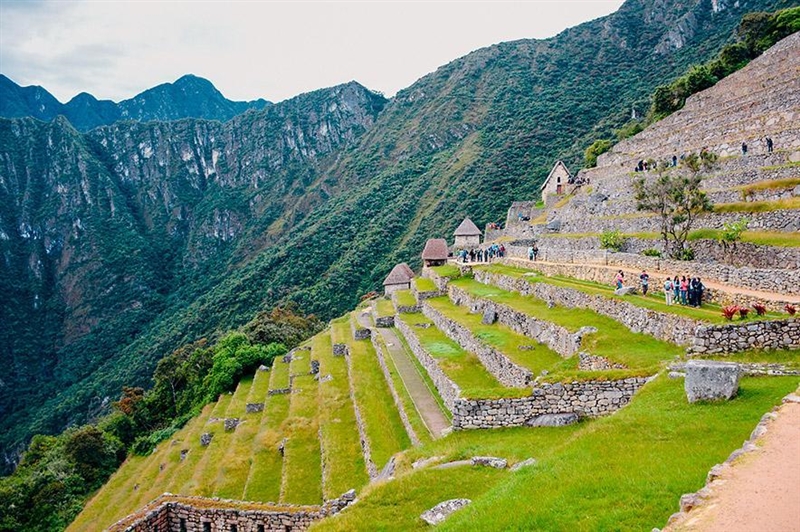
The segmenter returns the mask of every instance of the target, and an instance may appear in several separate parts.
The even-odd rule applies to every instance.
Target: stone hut
[[[414,277],[414,271],[405,263],[400,263],[393,268],[383,283],[386,296],[397,290],[407,289],[411,289],[411,282]]]
[[[440,266],[445,264],[447,260],[449,252],[446,240],[442,239],[429,239],[426,243],[425,247],[422,253],[423,262],[425,267]]]
[[[541,187],[541,199],[546,205],[549,197],[557,197],[566,193],[567,186],[572,179],[572,175],[562,161],[558,159],[548,176]]]
[[[454,233],[455,239],[454,248],[473,248],[480,245],[481,233],[480,229],[468,218],[465,218],[455,231]]]

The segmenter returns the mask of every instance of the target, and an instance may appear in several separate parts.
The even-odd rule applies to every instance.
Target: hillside
[[[466,212],[480,225],[501,219],[511,200],[533,196],[555,157],[564,158],[573,168],[586,145],[626,121],[632,103],[643,107],[654,87],[683,72],[690,63],[708,58],[725,43],[744,12],[781,7],[788,2],[709,2],[629,0],[616,14],[581,25],[545,41],[522,40],[479,50],[438,69],[387,102],[354,84],[309,94],[221,124],[199,120],[144,124],[121,122],[82,135],[60,119],[45,125],[26,119],[0,121],[2,133],[2,251],[9,259],[0,264],[3,293],[2,318],[15,326],[3,330],[0,349],[12,369],[2,393],[3,450],[11,460],[10,446],[22,442],[33,432],[53,432],[94,415],[125,384],[145,384],[157,360],[185,342],[243,323],[254,311],[290,300],[329,319],[354,306],[360,294],[375,289],[394,263],[414,259],[427,236],[448,236]],[[85,206],[96,218],[70,216],[76,205]],[[68,208],[56,198],[64,188],[73,199]]]
[[[147,90],[131,98],[117,103],[109,100],[99,100],[85,92],[77,95],[63,105],[44,88],[37,86],[20,86],[0,73],[0,117],[11,118],[30,117],[45,121],[49,121],[62,114],[78,131],[86,131],[122,120],[153,121],[163,121],[190,118],[225,121],[250,109],[262,109],[271,103],[261,99],[248,102],[227,100],[208,80],[192,75],[186,75],[171,83],[165,83]]]

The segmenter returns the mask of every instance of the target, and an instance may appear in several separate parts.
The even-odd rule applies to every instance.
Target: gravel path
[[[674,528],[674,532],[793,532],[800,531],[800,403],[787,402],[780,407],[777,419],[770,424],[767,433],[758,441],[759,449],[742,457],[718,477],[724,481],[702,505],[689,512],[687,519]]]

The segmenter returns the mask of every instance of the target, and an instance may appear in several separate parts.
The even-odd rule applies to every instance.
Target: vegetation
[[[800,30],[800,7],[793,7],[773,13],[751,13],[744,16],[737,30],[737,42],[729,44],[722,48],[716,57],[707,63],[692,65],[686,73],[669,84],[657,87],[651,96],[650,121],[656,121],[682,108],[689,96],[712,86],[719,80],[742,68],[751,60],[757,57],[767,49],[785,37]]]
[[[729,257],[736,251],[736,243],[740,241],[743,233],[747,229],[749,222],[748,218],[742,218],[735,222],[726,222],[719,234],[718,240]]]
[[[597,139],[585,150],[584,157],[584,168],[592,168],[596,166],[598,156],[608,151],[612,146],[612,141],[605,139]]]
[[[790,190],[799,185],[800,185],[800,178],[796,177],[791,178],[775,179],[766,180],[740,187],[743,202],[744,201],[749,201],[756,193],[765,191],[778,190]]]
[[[603,249],[608,249],[612,251],[619,252],[623,249],[625,242],[625,238],[619,230],[613,230],[609,231],[604,231],[600,236],[600,247]]]
[[[413,280],[413,282],[418,292],[431,292],[437,290],[435,283],[430,278],[424,277],[418,277]]]
[[[698,216],[712,209],[712,204],[706,195],[700,188],[701,179],[697,172],[700,163],[693,158],[687,157],[684,162],[692,171],[691,177],[661,172],[653,181],[642,177],[634,183],[634,191],[637,204],[637,209],[654,213],[660,216],[661,234],[665,249],[672,258],[682,260],[690,260],[686,246],[687,239]]]
[[[766,201],[739,202],[718,204],[714,205],[713,210],[718,213],[753,213],[768,212],[778,210],[789,210],[800,209],[800,198],[795,197],[780,200]]]
[[[393,296],[396,300],[398,306],[412,307],[416,305],[417,303],[413,293],[411,290],[399,290],[395,292]]]

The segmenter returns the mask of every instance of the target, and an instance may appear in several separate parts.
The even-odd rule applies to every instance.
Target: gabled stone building
[[[411,282],[414,277],[414,271],[405,263],[400,263],[393,268],[383,283],[386,296],[397,290],[407,289],[411,289]]]
[[[548,205],[548,197],[556,197],[565,194],[567,190],[567,185],[572,181],[572,175],[562,161],[558,159],[548,176],[541,187],[541,198],[544,203]]]
[[[467,248],[473,248],[480,245],[481,233],[480,229],[468,218],[465,218],[455,231],[454,234],[455,240],[454,247],[462,249]]]
[[[436,266],[440,266],[445,264],[448,258],[449,252],[446,240],[442,239],[429,239],[426,243],[425,247],[422,253],[423,264],[427,267]]]

